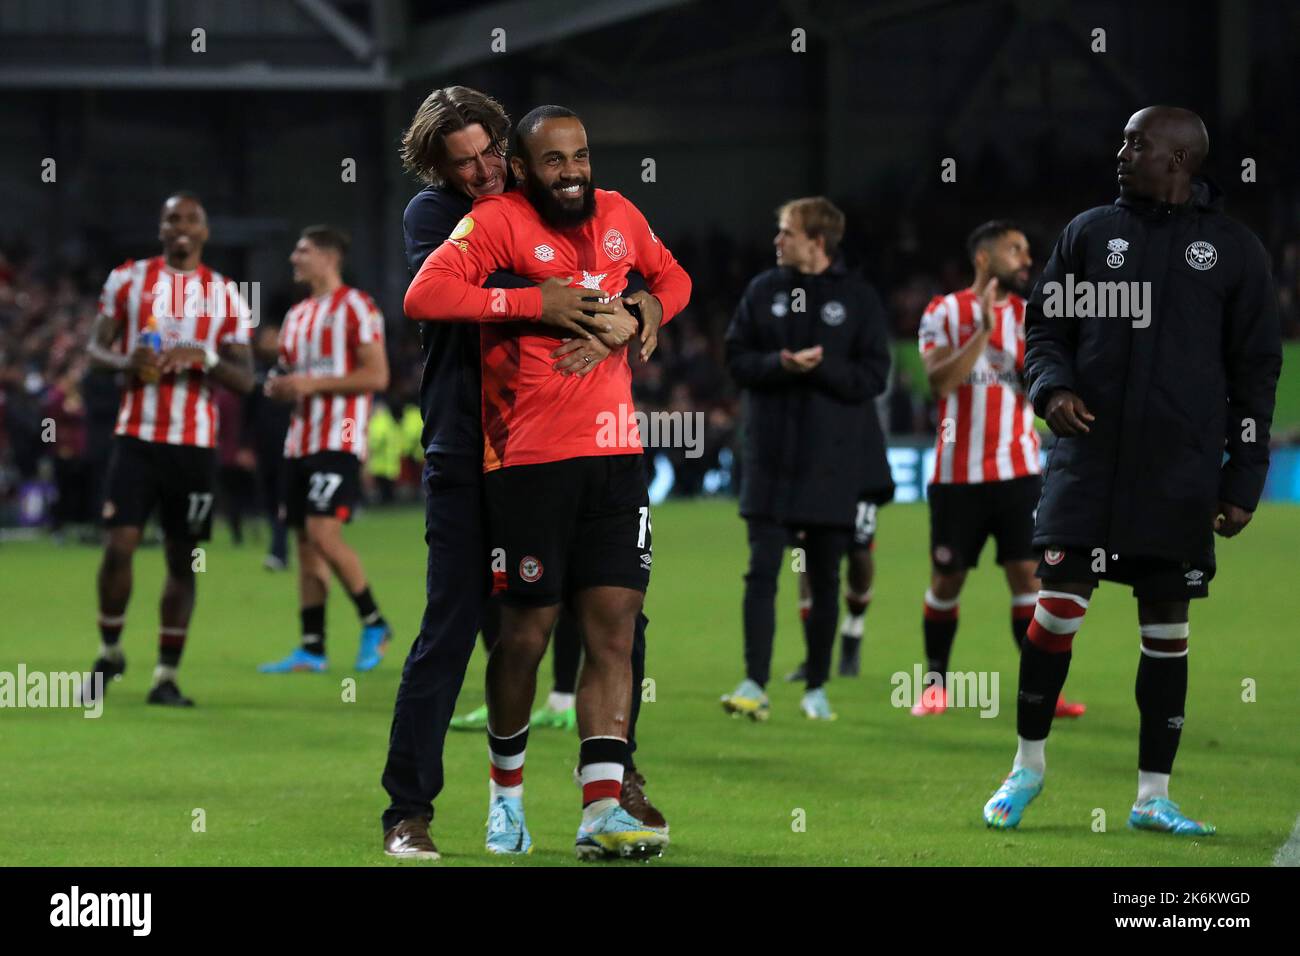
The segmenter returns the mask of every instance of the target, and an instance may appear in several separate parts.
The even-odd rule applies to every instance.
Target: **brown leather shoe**
[[[626,771],[624,777],[619,802],[626,811],[646,826],[667,835],[669,827],[662,813],[649,801],[644,792],[645,777],[636,771]]]
[[[402,859],[439,860],[440,855],[429,834],[429,821],[421,817],[404,819],[384,834],[384,850],[386,855]]]

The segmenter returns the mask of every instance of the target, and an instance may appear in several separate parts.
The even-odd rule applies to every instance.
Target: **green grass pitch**
[[[1209,600],[1193,604],[1188,717],[1171,793],[1190,814],[1216,822],[1219,836],[1196,841],[1130,831],[1124,826],[1135,788],[1137,624],[1131,592],[1109,584],[1098,591],[1077,643],[1068,692],[1090,706],[1082,721],[1058,723],[1049,743],[1047,787],[1016,833],[986,831],[979,809],[1008,769],[1015,744],[1016,665],[1005,585],[988,548],[964,595],[952,668],[1000,673],[1000,714],[990,720],[969,709],[922,721],[891,705],[891,675],[921,660],[920,599],[927,582],[926,513],[922,505],[892,505],[882,511],[876,556],[879,566],[860,679],[833,681],[828,690],[840,720],[816,725],[799,715],[799,686],[774,682],[772,719],[762,726],[725,716],[717,699],[742,676],[739,610],[745,554],[743,526],[731,501],[668,503],[654,510],[655,569],[647,606],[654,701],[643,705],[638,758],[652,797],[671,820],[673,845],[654,865],[1267,865],[1290,832],[1300,807],[1300,657],[1295,650],[1295,542],[1300,539],[1300,508],[1266,505],[1241,538],[1219,544],[1220,569]],[[233,548],[222,530],[208,551],[180,684],[200,705],[192,711],[160,710],[143,703],[156,651],[156,609],[163,568],[158,548],[140,552],[124,643],[130,667],[97,721],[72,710],[0,709],[0,865],[395,865],[380,854],[381,771],[399,669],[423,608],[422,513],[403,510],[363,514],[348,531],[366,562],[377,598],[400,635],[379,671],[357,677],[355,703],[341,699],[358,641],[353,609],[336,585],[329,604],[331,671],[326,675],[259,675],[254,666],[289,651],[297,634],[294,575],[263,572],[257,547]],[[481,735],[452,733],[446,751],[448,786],[438,802],[434,833],[446,865],[569,865],[580,807],[572,777],[577,739],[556,731],[536,731],[530,740],[526,775],[528,819],[536,850],[525,860],[499,861],[483,852],[487,759]],[[95,654],[94,550],[39,541],[1,545],[0,670],[57,671],[86,669]],[[781,675],[803,656],[792,579],[782,579],[774,672]],[[482,701],[483,656],[476,649],[459,710]],[[1255,681],[1255,702],[1242,701],[1245,679]],[[547,659],[538,693],[550,685]]]

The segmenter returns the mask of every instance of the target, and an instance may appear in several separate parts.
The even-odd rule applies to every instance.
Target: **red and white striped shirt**
[[[363,291],[344,285],[325,297],[304,299],[288,311],[279,336],[280,363],[290,372],[316,378],[345,376],[357,367],[357,347],[373,342],[383,342],[383,317],[372,299]],[[368,393],[357,394],[318,393],[301,398],[293,412],[284,447],[285,457],[297,458],[323,451],[349,452],[365,461],[372,396]]]
[[[129,260],[111,272],[101,292],[100,311],[122,327],[122,334],[117,341],[117,351],[130,355],[150,325],[159,333],[162,351],[177,346],[191,346],[214,351],[223,343],[247,344],[250,314],[234,283],[203,264],[188,274],[169,268],[161,256],[148,259]],[[211,394],[207,371],[199,364],[187,370],[161,376],[156,382],[144,382],[132,375],[122,395],[115,433],[152,442],[210,448],[216,445],[218,413]]]
[[[1034,426],[1034,414],[1019,378],[1024,366],[1025,341],[1024,328],[1025,299],[1011,293],[997,311],[987,345],[965,381],[942,400],[932,483],[973,483],[1009,480],[1040,473],[1040,441]],[[980,318],[980,304],[972,288],[933,298],[920,323],[919,344],[922,356],[936,347],[959,348],[975,334]]]

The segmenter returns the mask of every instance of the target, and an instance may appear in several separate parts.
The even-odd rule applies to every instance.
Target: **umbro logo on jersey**
[[[652,553],[644,553],[640,555],[642,569],[647,570],[651,570],[652,557]]]
[[[1213,245],[1208,242],[1199,240],[1190,243],[1185,252],[1185,259],[1191,267],[1200,271],[1210,270],[1217,262],[1217,251]]]
[[[1204,572],[1200,570],[1192,570],[1187,572],[1184,576],[1189,586],[1196,586],[1204,576]]]
[[[1106,260],[1108,266],[1113,269],[1122,267],[1125,261],[1124,252],[1128,250],[1130,244],[1122,238],[1114,238],[1108,241],[1107,246],[1109,253]]]
[[[598,291],[603,291],[600,284],[608,274],[592,274],[583,269],[582,278],[579,283],[580,287]]]
[[[549,262],[553,260],[555,256],[555,251],[548,245],[542,244],[535,247],[533,251],[536,258],[540,261],[545,262]]]
[[[1182,716],[1176,716],[1168,718],[1168,729],[1181,730],[1184,724],[1185,718]]]

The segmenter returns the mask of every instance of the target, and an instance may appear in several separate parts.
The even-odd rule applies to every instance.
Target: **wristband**
[[[203,364],[205,372],[211,371],[220,361],[220,356],[214,349],[205,349]]]

